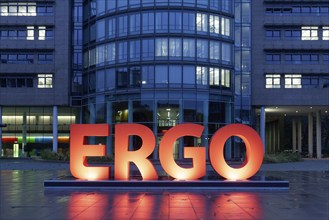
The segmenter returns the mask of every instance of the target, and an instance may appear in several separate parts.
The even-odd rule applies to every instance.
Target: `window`
[[[219,35],[220,33],[220,25],[219,18],[220,20],[219,16],[211,15],[210,14],[209,21],[209,29],[211,34],[214,34]]]
[[[181,57],[182,53],[182,40],[179,38],[169,38],[169,56],[172,57]]]
[[[116,50],[115,43],[110,43],[106,45],[107,49],[106,56],[106,62],[110,62],[110,63],[115,61],[116,54]]]
[[[301,28],[302,32],[302,36],[301,40],[318,40],[318,27],[306,26],[305,26]]]
[[[196,68],[195,67],[191,65],[192,66],[183,66],[183,81],[184,87],[194,87],[195,83],[195,78],[196,74],[195,72]]]
[[[51,74],[38,74],[38,88],[52,88],[53,86],[53,75]]]
[[[110,38],[114,38],[116,33],[116,19],[114,18],[110,18],[108,21],[108,26],[109,28],[108,33],[108,37]]]
[[[133,40],[135,41],[130,41],[130,61],[139,61],[140,59],[140,40]]]
[[[224,36],[230,37],[231,36],[230,31],[231,33],[230,20],[230,19],[222,17],[222,29],[221,34]]]
[[[182,79],[182,67],[178,65],[170,65],[169,68],[169,86],[172,87],[181,87]]]
[[[325,63],[329,63],[329,54],[323,54],[323,62]]]
[[[211,67],[210,69],[209,67],[209,85],[212,86],[220,86],[220,70],[219,68],[215,68]]]
[[[156,31],[157,33],[161,33],[168,32],[168,12],[157,12],[156,15]]]
[[[222,69],[221,72],[221,83],[222,87],[226,88],[230,88],[231,86],[231,71],[226,69]]]
[[[208,30],[208,16],[207,14],[197,13],[196,20],[197,31],[200,32],[207,32]]]
[[[220,42],[216,41],[210,41],[210,59],[213,60],[217,61],[220,60]]]
[[[289,38],[293,39],[297,39],[300,40],[301,38],[301,30],[285,30],[285,38],[289,39]]]
[[[208,83],[208,68],[206,67],[197,66],[196,69],[196,81],[197,85],[207,85]]]
[[[266,30],[266,38],[275,39],[280,39],[281,36],[279,35],[281,34],[280,31],[281,30]]]
[[[156,56],[159,57],[164,57],[168,56],[168,39],[166,38],[160,38],[156,39]]]
[[[319,77],[309,76],[303,76],[302,79],[301,84],[302,82],[302,87],[305,88],[318,88],[319,86]]]
[[[163,84],[167,85],[168,83],[168,66],[162,65],[157,65],[159,66],[155,66],[155,83],[158,84]]]
[[[180,12],[170,12],[169,15],[170,22],[169,25],[169,31],[172,33],[177,33],[181,32],[182,28],[182,13]]]
[[[195,57],[195,39],[188,39],[184,38],[183,41],[183,58],[186,59],[190,59]]]
[[[127,16],[121,16],[117,19],[119,19],[118,30],[119,37],[120,36],[126,36],[127,34],[128,27]]]
[[[118,61],[121,62],[127,62],[127,42],[119,42],[118,47]]]
[[[308,63],[315,64],[319,63],[319,55],[317,54],[286,54],[285,57],[285,62],[288,63],[297,64]]]
[[[265,88],[279,88],[281,87],[280,76],[279,74],[266,74],[265,78],[266,82]]]
[[[140,32],[140,14],[134,14],[130,15],[130,34],[139,34]]]
[[[143,13],[143,21],[142,25],[143,33],[153,33],[154,31],[154,13]]]
[[[27,26],[27,38],[25,39],[30,40],[34,40],[34,26]]]
[[[221,58],[222,56],[222,62],[225,63],[231,63],[232,59],[232,46],[230,44],[226,43],[222,43],[222,53]]]
[[[127,68],[120,68],[118,69],[117,69],[116,73],[117,87],[119,88],[123,88],[128,87],[128,72]]]
[[[195,31],[196,22],[195,24],[196,17],[195,19],[195,13],[184,12],[183,15],[183,32],[186,33],[194,33]]]
[[[197,39],[197,58],[203,59],[207,59],[208,57],[208,40],[205,40]]]
[[[285,88],[302,88],[301,81],[302,76],[298,74],[288,74],[286,75],[285,76]]]
[[[1,77],[0,80],[0,87],[4,88],[8,87],[9,88],[32,88],[33,86],[33,79],[31,78],[23,78],[19,76],[20,77]]]
[[[104,45],[100,45],[96,47],[96,65],[104,65],[106,57],[106,46]]]
[[[104,40],[106,35],[105,32],[105,19],[100,19],[102,20],[98,20],[96,23],[96,37],[97,41],[99,41]]]
[[[323,26],[322,31],[322,40],[329,40],[329,26]]]
[[[154,58],[155,53],[154,46],[154,40],[152,39],[144,39],[146,40],[142,40],[142,56],[143,60],[153,60]]]
[[[280,64],[281,62],[281,55],[279,54],[266,54],[266,62],[269,63]]]
[[[53,55],[51,54],[38,54],[38,63],[44,63],[42,64],[48,63],[52,63],[53,59]]]
[[[154,66],[143,66],[142,69],[142,87],[147,88],[153,87],[154,85],[155,78],[154,77]]]

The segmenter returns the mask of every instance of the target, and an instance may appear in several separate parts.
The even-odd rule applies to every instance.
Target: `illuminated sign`
[[[242,180],[252,177],[259,169],[262,163],[264,151],[261,139],[257,133],[251,127],[241,124],[230,124],[218,130],[211,139],[208,151],[211,165],[218,174],[227,179],[234,180]],[[134,163],[141,173],[143,180],[158,180],[158,175],[156,170],[148,158],[153,152],[156,145],[156,140],[152,130],[145,126],[140,124],[117,124],[115,128],[114,163],[114,180],[129,180],[130,168],[130,162]],[[206,148],[189,146],[184,148],[184,158],[192,158],[192,168],[186,168],[179,166],[175,161],[173,155],[173,148],[176,141],[184,136],[201,137],[204,127],[197,124],[180,124],[168,130],[163,137],[159,145],[159,158],[161,165],[166,173],[175,179],[186,180],[195,180],[206,176]],[[94,136],[110,136],[110,129],[108,124],[73,124],[71,127],[70,150],[70,169],[73,176],[80,179],[97,180],[106,180],[110,179],[111,167],[107,166],[100,167],[90,166],[87,161],[87,156],[106,156],[106,145],[87,145],[87,137]],[[239,137],[244,141],[246,148],[246,158],[243,164],[237,168],[233,168],[226,163],[224,156],[224,146],[226,141],[233,136]],[[132,151],[129,150],[129,136],[139,136],[142,141],[142,145],[138,150]]]

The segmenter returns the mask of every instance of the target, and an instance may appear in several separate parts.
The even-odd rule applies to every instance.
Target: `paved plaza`
[[[244,191],[177,191],[173,190],[133,191],[115,191],[99,190],[95,191],[67,190],[45,190],[43,186],[43,180],[70,175],[68,163],[54,163],[20,159],[0,159],[0,191],[1,195],[0,206],[0,220],[13,219],[53,219],[57,220],[66,219],[75,219],[79,220],[88,219],[173,219],[284,219],[329,220],[329,160],[306,160],[301,162],[282,164],[264,164],[258,174],[290,181],[290,190]]]

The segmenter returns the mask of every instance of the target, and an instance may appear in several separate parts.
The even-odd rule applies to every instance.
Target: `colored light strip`
[[[46,144],[48,143],[52,143],[53,137],[49,137],[33,136],[27,136],[26,139],[26,143],[42,143]],[[19,144],[23,143],[23,139],[20,135],[19,137],[2,137],[2,142],[5,143],[19,143]],[[58,143],[69,143],[69,136],[60,136],[62,137],[58,137]]]

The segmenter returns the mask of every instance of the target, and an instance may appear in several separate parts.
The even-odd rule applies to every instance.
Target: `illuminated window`
[[[36,16],[36,9],[37,7],[36,3],[26,3],[20,2],[22,3],[9,2],[11,3],[0,3],[0,16]]]
[[[196,69],[196,81],[198,85],[207,85],[208,69],[209,68],[205,67],[197,66]]]
[[[306,26],[305,26],[301,28],[302,30],[302,40],[318,40],[318,27]]]
[[[53,75],[51,74],[38,74],[38,88],[52,88],[53,86]]]
[[[280,75],[278,74],[266,74],[265,79],[266,77],[266,83],[265,88],[278,88],[282,87],[279,85],[281,84],[280,79]]]
[[[302,88],[301,81],[302,76],[299,74],[288,74],[286,75],[285,76],[285,88]]]
[[[210,86],[219,86],[220,84],[220,75],[219,68],[209,68],[209,82]]]
[[[325,26],[327,27],[323,27],[322,34],[322,40],[329,40],[329,26]]]
[[[220,32],[220,27],[219,16],[211,15],[210,14],[209,21],[210,24],[209,25],[210,33],[219,34]]]
[[[221,23],[222,29],[221,34],[225,36],[229,36],[227,37],[231,36],[230,31],[231,33],[230,23],[230,19],[226,18],[222,18]]]
[[[200,32],[207,32],[208,30],[208,15],[206,14],[197,13],[196,21],[197,31]]]
[[[160,39],[156,39],[156,56],[160,57],[161,56],[168,56],[168,39],[166,38],[158,38]]]
[[[224,87],[230,88],[231,87],[230,82],[231,84],[231,75],[230,70],[224,69],[222,69],[221,72],[221,85]]]
[[[32,26],[27,26],[27,38],[25,39],[30,40],[34,40],[34,27]]]
[[[169,41],[169,56],[172,57],[181,57],[182,53],[182,40],[179,38],[170,38]]]
[[[38,40],[45,40],[46,38],[46,27],[44,26],[39,26],[38,29]]]

